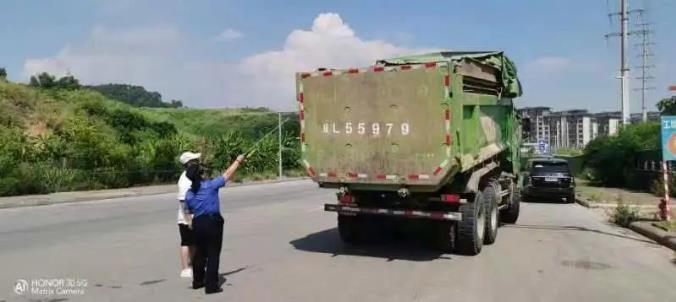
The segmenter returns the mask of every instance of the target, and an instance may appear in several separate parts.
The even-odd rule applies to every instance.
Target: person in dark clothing
[[[200,165],[192,165],[187,168],[186,175],[192,182],[190,190],[186,194],[186,206],[193,216],[192,225],[195,238],[195,252],[193,258],[193,289],[198,289],[204,287],[207,294],[221,292],[218,273],[223,231],[224,220],[220,212],[219,190],[227,183],[244,159],[242,154],[225,171],[222,175],[212,179],[202,179],[202,169]]]

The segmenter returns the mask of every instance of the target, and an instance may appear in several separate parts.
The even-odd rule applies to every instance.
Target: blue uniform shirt
[[[207,214],[220,214],[219,198],[218,193],[221,187],[225,186],[227,179],[221,176],[211,179],[202,181],[200,189],[196,193],[189,189],[186,195],[186,204],[189,210],[193,213],[194,217]]]

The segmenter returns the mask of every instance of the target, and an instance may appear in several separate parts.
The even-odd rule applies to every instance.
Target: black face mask
[[[199,162],[194,161],[186,164],[185,169],[186,171],[190,169],[191,166],[196,165],[199,167],[199,171],[201,176],[210,175],[211,169],[205,165]]]

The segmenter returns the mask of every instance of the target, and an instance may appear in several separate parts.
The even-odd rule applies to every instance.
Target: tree
[[[30,86],[41,88],[49,89],[50,88],[54,88],[56,85],[56,81],[55,77],[45,72],[43,72],[35,76],[31,76],[30,81]]]
[[[665,98],[661,100],[657,103],[657,107],[662,114],[665,115],[672,115],[676,114],[676,96],[673,96],[669,98]]]
[[[80,87],[79,81],[76,79],[71,75],[67,75],[67,76],[62,77],[57,81],[56,86],[57,88],[66,89],[79,89]]]
[[[62,77],[57,80],[55,76],[45,72],[43,72],[35,76],[31,76],[29,85],[33,87],[48,89],[56,88],[57,89],[70,89],[72,90],[81,88],[80,87],[79,81],[71,75],[69,75]]]
[[[181,100],[171,100],[171,102],[168,106],[172,108],[182,108],[183,106],[183,104]]]
[[[7,73],[5,68],[0,68],[0,79],[5,80],[7,77]]]

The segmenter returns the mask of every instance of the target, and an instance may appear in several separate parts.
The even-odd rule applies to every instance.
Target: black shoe
[[[203,283],[199,283],[193,282],[192,285],[192,289],[199,289],[204,287],[206,285]]]
[[[215,288],[205,288],[205,294],[211,294],[223,292],[223,289],[221,287],[217,287]]]

